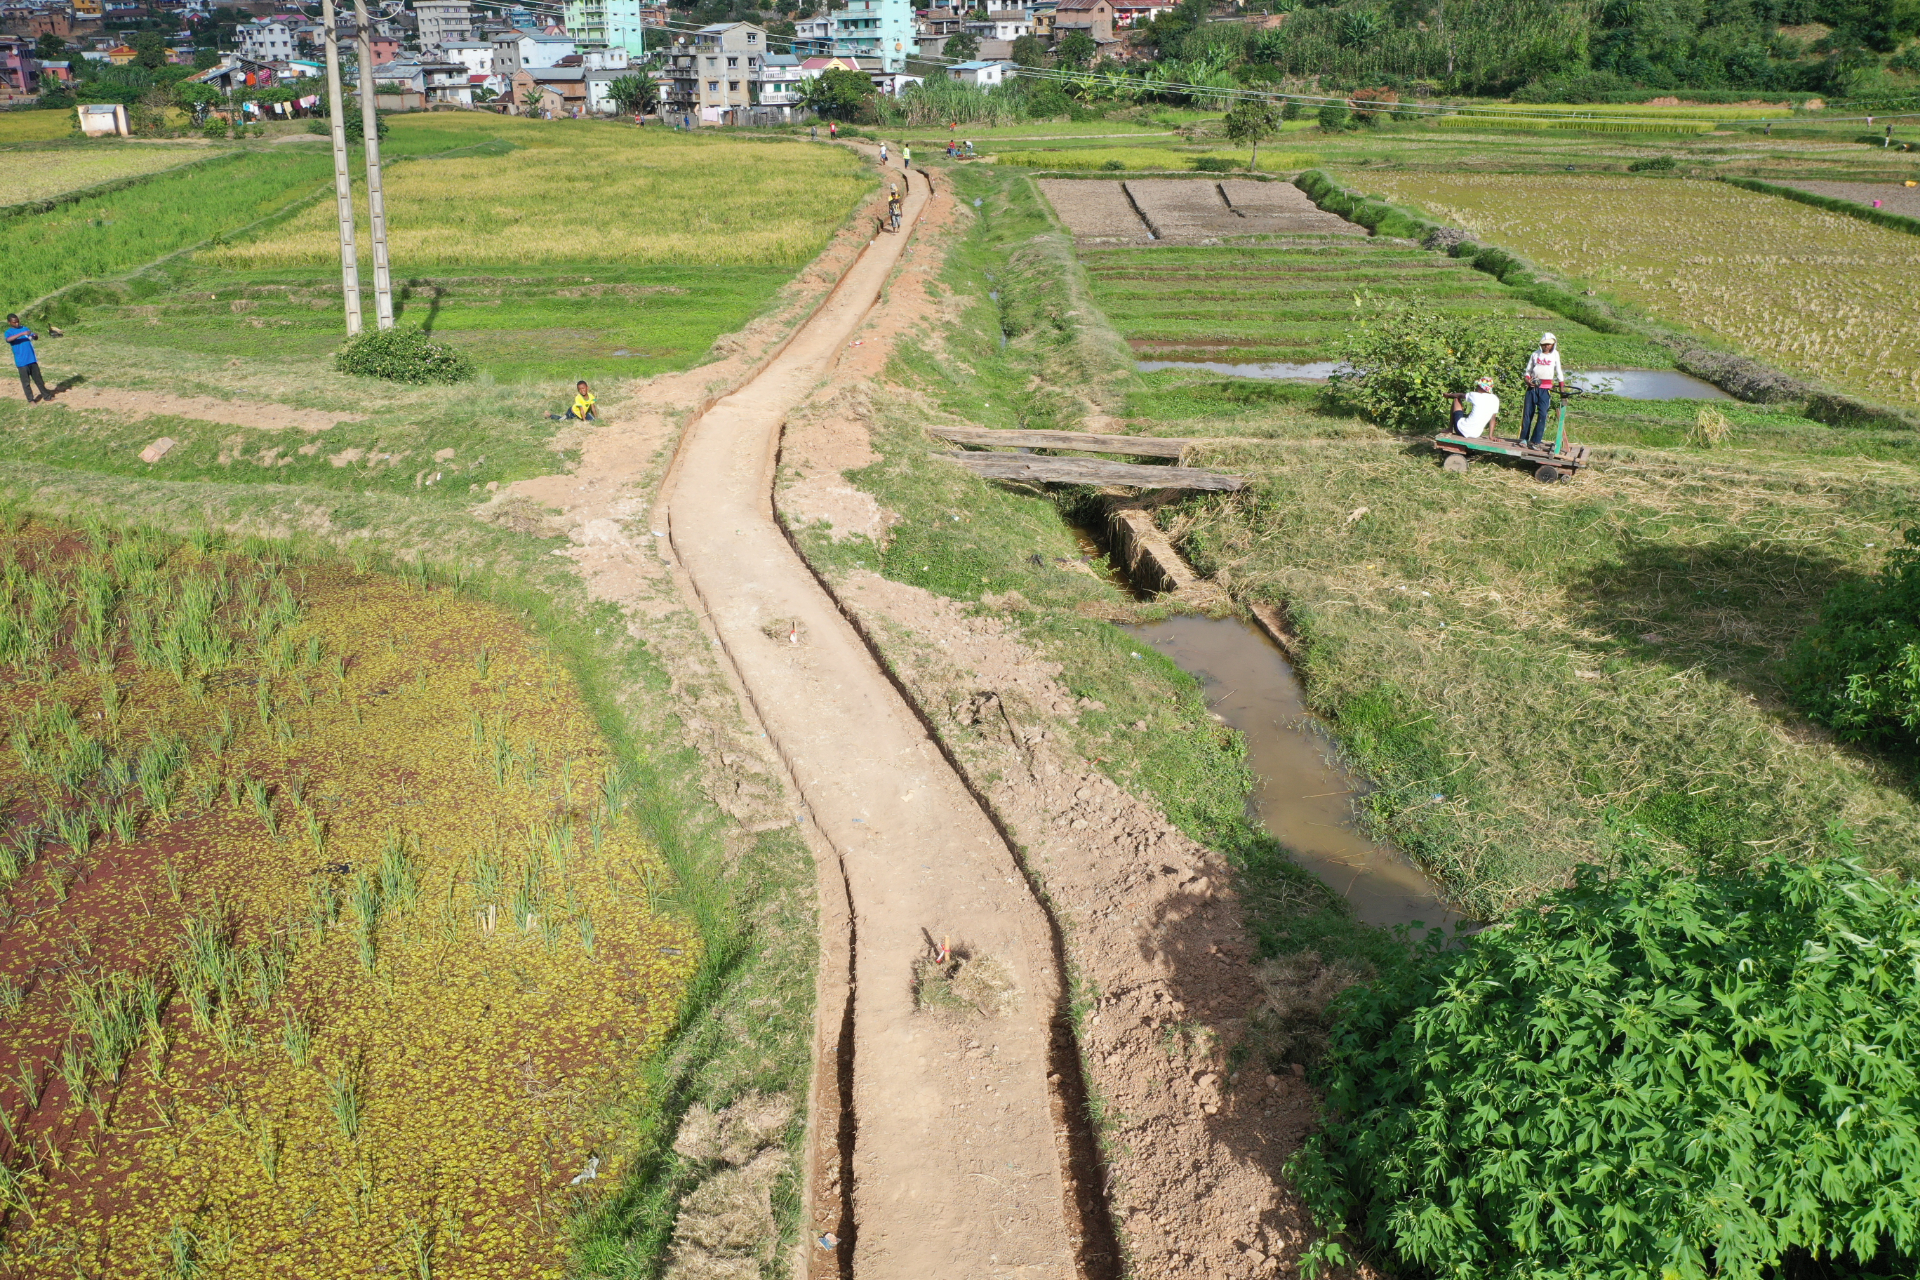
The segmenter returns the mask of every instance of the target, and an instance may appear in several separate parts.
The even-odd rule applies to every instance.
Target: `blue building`
[[[874,60],[880,70],[891,73],[903,72],[907,58],[918,54],[913,7],[909,0],[850,0],[846,8],[831,13],[833,54]]]

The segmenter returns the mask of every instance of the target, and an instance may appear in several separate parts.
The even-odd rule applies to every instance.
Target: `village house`
[[[469,0],[416,0],[415,11],[421,50],[442,50],[448,44],[472,41],[475,29],[474,10]]]
[[[978,88],[989,88],[999,85],[1014,74],[1016,64],[997,60],[991,61],[976,60],[948,66],[947,71],[950,78]]]
[[[982,40],[1010,41],[1033,34],[1033,22],[1029,13],[1024,10],[998,10],[988,12],[984,18],[965,21],[964,30]]]
[[[239,26],[236,31],[239,54],[258,63],[292,58],[295,54],[293,25],[277,19],[261,19]]]
[[[495,36],[492,40],[494,73],[510,79],[523,69],[536,69],[552,67],[562,58],[577,52],[576,44],[570,36],[550,35],[520,28]]]
[[[1129,29],[1138,23],[1151,21],[1156,14],[1172,9],[1177,0],[1113,0],[1114,26],[1118,29]]]

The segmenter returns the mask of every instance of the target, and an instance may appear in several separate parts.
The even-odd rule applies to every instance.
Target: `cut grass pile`
[[[518,268],[558,263],[797,265],[813,257],[873,183],[856,157],[843,148],[810,146],[791,141],[714,137],[600,122],[546,121],[455,113],[395,121],[395,132],[438,151],[497,137],[516,147],[510,155],[475,155],[398,168],[386,179],[385,194],[392,260],[398,272],[476,266]],[[214,265],[241,270],[317,266],[338,260],[333,207],[315,205],[269,237],[238,244],[205,255]]]
[[[209,149],[198,147],[127,145],[115,146],[93,143],[71,147],[0,152],[0,199],[11,205],[37,201],[113,181],[157,172],[206,158]]]
[[[1558,335],[1569,366],[1671,368],[1671,357],[1661,349],[1634,337],[1601,333],[1547,311],[1463,262],[1401,244],[1329,236],[1324,244],[1302,236],[1301,242],[1284,247],[1152,247],[1087,250],[1081,254],[1100,308],[1142,359],[1238,363],[1327,361],[1338,358],[1351,324],[1353,297],[1360,292],[1427,303],[1460,314],[1513,316],[1517,362],[1544,327]]]
[[[440,587],[238,548],[10,522],[0,549],[0,654],[10,678],[0,703],[11,750],[0,760],[0,795],[6,796],[4,981],[7,1252],[16,1268],[136,1278],[181,1257],[229,1276],[361,1274],[369,1265],[421,1275],[567,1275],[565,1220],[595,1200],[585,1167],[618,1184],[644,1138],[634,1070],[670,1032],[700,949],[689,926],[669,913],[675,885],[626,815],[634,784],[614,763],[563,665],[502,610]]]
[[[1720,336],[1751,354],[1870,399],[1905,405],[1920,404],[1920,296],[1910,285],[1920,267],[1920,240],[1847,217],[1713,182],[1585,175],[1515,175],[1372,172],[1357,180],[1397,201],[1413,204],[1568,277],[1585,279],[1666,321]]]

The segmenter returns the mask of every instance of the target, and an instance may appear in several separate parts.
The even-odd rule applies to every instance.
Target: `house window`
[[[727,66],[730,68],[736,68],[738,65],[738,57],[729,56],[727,60]]]
[[[719,83],[716,79],[708,82],[708,88],[710,92],[718,92],[719,88]]]
[[[740,82],[736,80],[730,80],[728,83],[728,89],[731,94],[739,92]]]
[[[753,32],[748,32],[746,37],[749,44],[757,43],[757,33]]]

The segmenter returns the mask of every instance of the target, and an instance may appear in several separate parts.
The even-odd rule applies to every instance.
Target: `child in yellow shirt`
[[[571,419],[585,421],[596,420],[595,408],[596,398],[591,391],[587,382],[583,380],[577,383],[577,394],[566,416]]]

